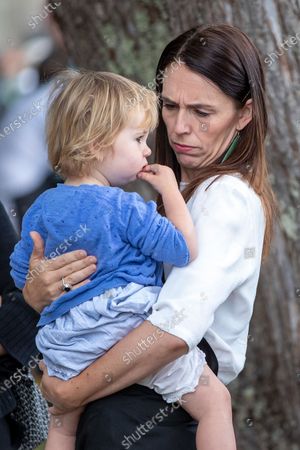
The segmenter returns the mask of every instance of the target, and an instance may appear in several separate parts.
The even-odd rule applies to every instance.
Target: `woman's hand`
[[[37,274],[31,276],[24,287],[23,294],[26,302],[39,313],[49,304],[64,294],[62,287],[62,278],[64,278],[65,282],[71,284],[73,289],[77,288],[86,284],[90,281],[88,277],[95,272],[97,259],[93,256],[87,256],[86,252],[82,250],[73,251],[59,256],[54,259],[44,259],[44,243],[39,233],[33,231],[30,233],[34,246],[29,265],[29,270],[31,274]]]

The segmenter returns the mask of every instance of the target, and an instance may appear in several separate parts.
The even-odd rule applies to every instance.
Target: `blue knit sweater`
[[[28,232],[37,230],[45,241],[45,258],[54,258],[66,252],[84,248],[89,255],[94,255],[98,258],[97,271],[92,275],[90,283],[66,293],[43,310],[39,324],[44,325],[54,320],[76,306],[113,287],[124,286],[131,282],[146,285],[162,286],[162,262],[180,267],[188,264],[190,257],[189,249],[181,232],[169,221],[156,211],[156,203],[152,201],[145,202],[139,194],[125,192],[121,188],[93,185],[74,186],[59,183],[56,188],[50,189],[39,196],[24,216],[22,225],[21,240],[17,243],[11,256],[11,274],[17,287],[23,289],[26,279],[30,282],[43,271],[43,263],[34,270],[29,272],[29,260],[34,246]]]

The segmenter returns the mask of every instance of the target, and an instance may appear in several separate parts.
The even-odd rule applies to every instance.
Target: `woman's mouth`
[[[178,153],[187,153],[192,150],[196,148],[196,147],[185,145],[174,142],[173,141],[173,145]]]

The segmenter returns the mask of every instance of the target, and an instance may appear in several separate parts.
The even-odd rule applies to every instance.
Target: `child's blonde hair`
[[[49,161],[54,169],[64,178],[71,176],[81,176],[88,175],[94,161],[102,161],[106,151],[113,143],[118,133],[128,124],[131,114],[140,110],[145,111],[144,121],[140,124],[141,128],[145,128],[151,131],[156,127],[158,118],[157,103],[157,98],[155,93],[136,83],[119,75],[107,72],[66,70],[59,75],[57,79],[50,97],[51,101],[48,111],[46,129]]]

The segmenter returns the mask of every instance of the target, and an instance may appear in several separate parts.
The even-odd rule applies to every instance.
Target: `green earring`
[[[223,160],[222,158],[221,164],[226,160],[227,160],[232,153],[236,147],[240,138],[240,135],[239,130],[237,133],[225,154]]]

